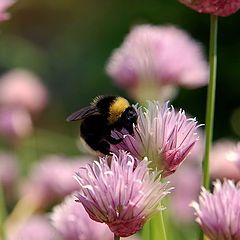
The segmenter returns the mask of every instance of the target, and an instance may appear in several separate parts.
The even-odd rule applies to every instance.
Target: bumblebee
[[[110,150],[110,144],[119,144],[122,140],[121,138],[117,139],[111,136],[111,131],[115,130],[120,131],[125,128],[129,134],[133,135],[133,124],[136,124],[137,120],[137,113],[133,106],[132,107],[125,98],[117,96],[98,96],[87,106],[71,114],[67,119],[67,121],[74,121],[81,120],[80,129],[80,134],[89,147],[95,151],[98,151],[104,154],[109,154]]]

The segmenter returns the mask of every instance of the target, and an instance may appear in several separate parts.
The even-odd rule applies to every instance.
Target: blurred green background
[[[131,27],[139,23],[166,24],[174,24],[187,31],[197,40],[202,43],[206,56],[208,51],[209,15],[199,14],[187,8],[174,0],[152,0],[134,1],[119,0],[111,1],[103,0],[99,1],[95,0],[57,0],[53,1],[45,0],[19,0],[10,10],[12,16],[10,20],[1,24],[0,47],[0,73],[19,67],[31,70],[41,77],[44,83],[48,87],[50,94],[50,103],[44,113],[35,122],[36,129],[34,138],[23,143],[22,150],[26,155],[23,149],[34,149],[33,156],[43,152],[60,152],[72,154],[77,154],[76,139],[78,135],[78,124],[69,124],[64,121],[68,114],[89,103],[94,96],[101,94],[118,94],[126,96],[124,92],[119,89],[105,73],[105,65],[113,49],[119,46]],[[236,139],[240,136],[240,50],[240,31],[238,31],[238,24],[240,20],[240,14],[237,13],[229,17],[219,19],[218,64],[216,111],[214,135],[214,139],[225,137]],[[193,116],[196,116],[200,123],[204,123],[205,117],[206,87],[194,90],[187,90],[181,89],[177,98],[173,101],[173,105],[184,109]]]

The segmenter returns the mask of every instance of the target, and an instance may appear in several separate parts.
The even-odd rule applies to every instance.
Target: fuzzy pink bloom
[[[10,14],[6,12],[7,9],[15,3],[15,1],[13,0],[0,0],[0,22],[8,20],[10,18]]]
[[[16,69],[7,73],[1,77],[0,82],[0,104],[10,106],[19,106],[33,113],[40,112],[46,106],[47,100],[47,90],[38,77],[34,74],[28,71],[20,69]]]
[[[239,171],[240,169],[240,142],[237,142],[233,148],[227,153],[227,157],[228,161],[234,162],[238,168]]]
[[[83,206],[75,201],[76,198],[72,195],[67,197],[63,203],[53,208],[53,212],[51,215],[51,219],[54,226],[60,234],[63,240],[113,240],[113,233],[109,229],[109,227],[105,224],[96,222],[91,219],[88,215]]]
[[[170,182],[173,187],[174,185],[174,190],[170,197],[170,211],[173,222],[188,224],[194,222],[194,211],[189,205],[192,201],[197,200],[199,195],[202,181],[201,182],[202,172],[202,162],[204,151],[204,138],[202,132],[198,131],[199,136],[200,134],[199,140],[194,146],[191,151],[191,152],[187,158],[175,173],[171,175],[167,178]]]
[[[199,203],[195,202],[192,203],[192,206],[195,210],[196,217],[196,221],[200,224],[202,229],[207,236],[211,240],[239,240],[240,238],[240,185],[235,186],[233,181],[229,180],[225,180],[222,184],[218,179],[214,184],[214,189],[213,193],[208,192],[205,188],[202,188],[201,194],[199,198]]]
[[[171,210],[172,218],[175,222],[187,224],[193,222],[194,218],[194,212],[192,208],[188,205],[194,200],[197,200],[197,198],[200,192],[201,182],[201,169],[200,167],[196,168],[193,168],[189,166],[181,166],[179,170],[174,174],[172,175],[174,178],[171,183],[173,183],[170,185],[174,186],[174,188],[173,195],[171,201]]]
[[[142,159],[146,157],[152,162],[152,166],[157,167],[158,170],[162,171],[162,176],[165,177],[175,172],[178,167],[186,157],[194,145],[198,138],[197,131],[198,126],[196,120],[191,118],[187,118],[184,111],[176,112],[173,107],[168,107],[168,102],[161,106],[159,102],[150,102],[149,100],[147,109],[140,107],[137,109],[138,115],[138,120],[137,125],[134,129],[134,136],[128,135],[123,135],[120,133],[115,133],[118,137],[123,138],[122,142],[115,145],[111,145],[111,151],[117,154],[119,149],[122,149],[129,152],[138,159]]]
[[[114,154],[111,158],[107,156],[99,159],[99,162],[95,161],[93,164],[89,164],[85,167],[81,168],[75,177],[80,186],[80,191],[77,196],[79,202],[81,202],[91,218],[95,221],[105,223],[108,225],[111,230],[116,236],[126,237],[135,233],[141,229],[146,221],[156,212],[161,210],[160,201],[170,191],[166,189],[167,182],[164,184],[160,182],[160,177],[157,171],[149,171],[147,158],[139,162],[129,154],[121,150],[118,157]]]
[[[234,141],[226,140],[219,140],[218,141],[214,143],[210,157],[210,173],[212,178],[214,179],[221,178],[219,179],[228,178],[238,180],[240,180],[240,149]]]
[[[142,94],[149,90],[148,99],[151,99],[151,95],[159,89],[159,93],[164,94],[167,86],[167,91],[171,91],[168,87],[179,86],[183,86],[189,88],[196,88],[207,84],[208,80],[208,65],[203,56],[201,46],[184,31],[173,26],[163,26],[141,25],[133,28],[129,34],[125,39],[121,47],[115,50],[112,55],[106,68],[107,74],[114,79],[117,85],[123,88],[134,92],[141,88],[141,92]],[[164,87],[164,91],[160,90]]]
[[[29,114],[25,109],[16,107],[3,107],[1,108],[0,109],[0,136],[8,139],[12,141],[24,138],[30,134],[32,130],[32,122],[30,114]]]
[[[23,185],[22,190],[23,195],[27,195],[31,196],[39,202],[40,206],[44,207],[58,200],[63,198],[67,195],[79,189],[78,184],[74,181],[73,176],[76,170],[86,162],[90,161],[90,158],[83,157],[79,159],[69,159],[65,157],[57,155],[50,155],[41,160],[41,162],[35,164],[31,169],[30,176]]]
[[[30,218],[22,225],[15,231],[13,231],[9,232],[8,240],[59,240],[59,236],[57,232],[45,216],[37,215]]]
[[[196,11],[200,13],[206,13],[215,15],[220,16],[228,16],[232,14],[233,14],[240,9],[240,0],[178,0],[182,3]]]

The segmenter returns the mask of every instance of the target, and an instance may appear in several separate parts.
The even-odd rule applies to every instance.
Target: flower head
[[[204,232],[209,238],[211,240],[221,239],[222,240],[240,240],[240,200],[240,185],[235,186],[233,181],[229,180],[225,180],[222,184],[218,179],[214,184],[214,189],[213,193],[208,192],[206,189],[202,188],[201,194],[199,198],[199,203],[195,202],[192,203],[192,207],[195,209],[195,213],[197,217],[196,220],[201,226]]]
[[[75,177],[80,186],[80,190],[77,195],[78,201],[81,202],[91,218],[98,222],[106,223],[114,234],[117,236],[126,237],[132,235],[142,228],[144,224],[151,215],[160,210],[160,200],[170,191],[166,189],[166,183],[164,184],[159,181],[160,177],[158,173],[149,171],[147,158],[141,161],[140,162],[129,154],[120,150],[118,158],[115,154],[111,157],[106,156],[93,163],[81,168]],[[88,174],[86,177],[86,171]]]
[[[237,145],[234,141],[228,140],[224,139],[226,140],[218,140],[218,141],[214,143],[210,157],[210,173],[212,178],[215,179],[219,178],[220,179],[228,178],[238,180],[240,180],[240,145]]]
[[[201,167],[193,167],[185,164],[185,161],[183,165],[175,174],[171,175],[170,181],[172,186],[174,186],[174,190],[171,196],[171,204],[170,208],[171,212],[171,216],[173,220],[179,223],[185,223],[185,224],[193,222],[194,218],[194,211],[189,205],[193,200],[197,200],[200,191],[201,183]]]
[[[35,215],[30,218],[22,225],[15,231],[10,231],[8,235],[8,239],[11,240],[56,240],[60,239],[56,231],[45,216],[39,215]]]
[[[9,7],[15,3],[15,1],[13,0],[0,0],[0,22],[8,20],[10,18],[10,14],[5,11],[9,8]]]
[[[202,166],[202,161],[204,153],[204,137],[202,131],[198,128],[199,139],[194,146],[191,151],[191,153],[176,172],[167,178],[170,182],[170,185],[174,186],[174,190],[170,197],[170,205],[169,207],[171,215],[172,220],[176,222],[181,223],[188,224],[194,222],[194,211],[189,205],[193,200],[197,200],[199,195],[201,186]]]
[[[178,0],[182,3],[196,11],[200,13],[206,13],[215,15],[220,16],[228,16],[234,13],[239,10],[240,6],[240,1],[238,0],[192,0]]]
[[[157,99],[164,95],[163,100],[169,99],[170,95],[173,91],[173,86],[181,86],[193,88],[205,85],[208,80],[208,66],[206,61],[203,56],[202,50],[199,44],[194,40],[184,31],[173,26],[163,26],[141,25],[133,28],[120,47],[114,51],[106,68],[108,75],[112,77],[119,86],[125,89],[134,95],[140,96],[141,94],[145,94],[147,99]]]
[[[25,109],[17,107],[1,107],[0,110],[0,136],[8,139],[11,141],[13,141],[21,139],[27,136],[31,133],[32,129],[32,122],[30,114]]]
[[[113,240],[113,233],[111,232],[106,224],[96,222],[91,219],[88,215],[83,206],[75,201],[75,198],[72,194],[65,199],[63,203],[53,208],[53,212],[51,215],[51,219],[54,226],[60,234],[63,240],[103,240],[101,239],[108,240]]]
[[[233,148],[227,153],[227,157],[228,161],[234,162],[238,167],[240,170],[240,142],[237,142]]]
[[[111,151],[117,154],[119,149],[122,149],[129,152],[138,159],[142,159],[146,157],[152,162],[152,166],[156,167],[161,171],[164,177],[169,175],[176,171],[177,168],[187,156],[197,140],[198,136],[196,131],[198,127],[195,119],[187,118],[184,111],[181,110],[176,112],[173,107],[169,108],[167,103],[161,106],[159,102],[148,102],[148,106],[146,110],[141,107],[137,108],[138,116],[138,120],[137,125],[134,130],[134,136],[128,135],[124,135],[120,133],[114,133],[123,138],[121,143],[115,145],[111,145]]]
[[[78,189],[78,184],[74,180],[72,176],[77,169],[89,160],[84,157],[81,159],[67,159],[66,157],[57,155],[51,155],[44,158],[41,162],[34,165],[31,170],[29,179],[23,184],[22,191],[24,195],[29,195],[30,198],[33,197],[34,201],[38,201],[39,205],[43,207],[58,200],[75,191]]]
[[[45,106],[47,102],[47,90],[38,77],[34,74],[28,71],[21,69],[15,69],[3,75],[0,80],[0,104],[7,106],[21,107],[33,113],[40,112]]]

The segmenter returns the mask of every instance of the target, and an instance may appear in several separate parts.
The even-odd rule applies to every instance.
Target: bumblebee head
[[[137,119],[137,114],[135,109],[129,103],[125,98],[117,96],[99,96],[93,100],[92,105],[97,108],[100,114],[106,117],[108,125],[113,126],[119,129],[123,128],[127,129],[129,133],[134,131],[133,130],[133,123],[137,124],[136,123]]]
[[[108,123],[111,125],[115,123],[120,119],[122,115],[130,106],[129,102],[124,98],[122,97],[117,97],[110,103],[109,107],[108,116]]]
[[[119,120],[120,126],[121,126],[126,129],[129,133],[130,134],[132,135],[133,133],[133,124],[136,124],[137,122],[138,115],[137,114],[136,110],[133,108],[135,107],[129,106],[122,114]]]

